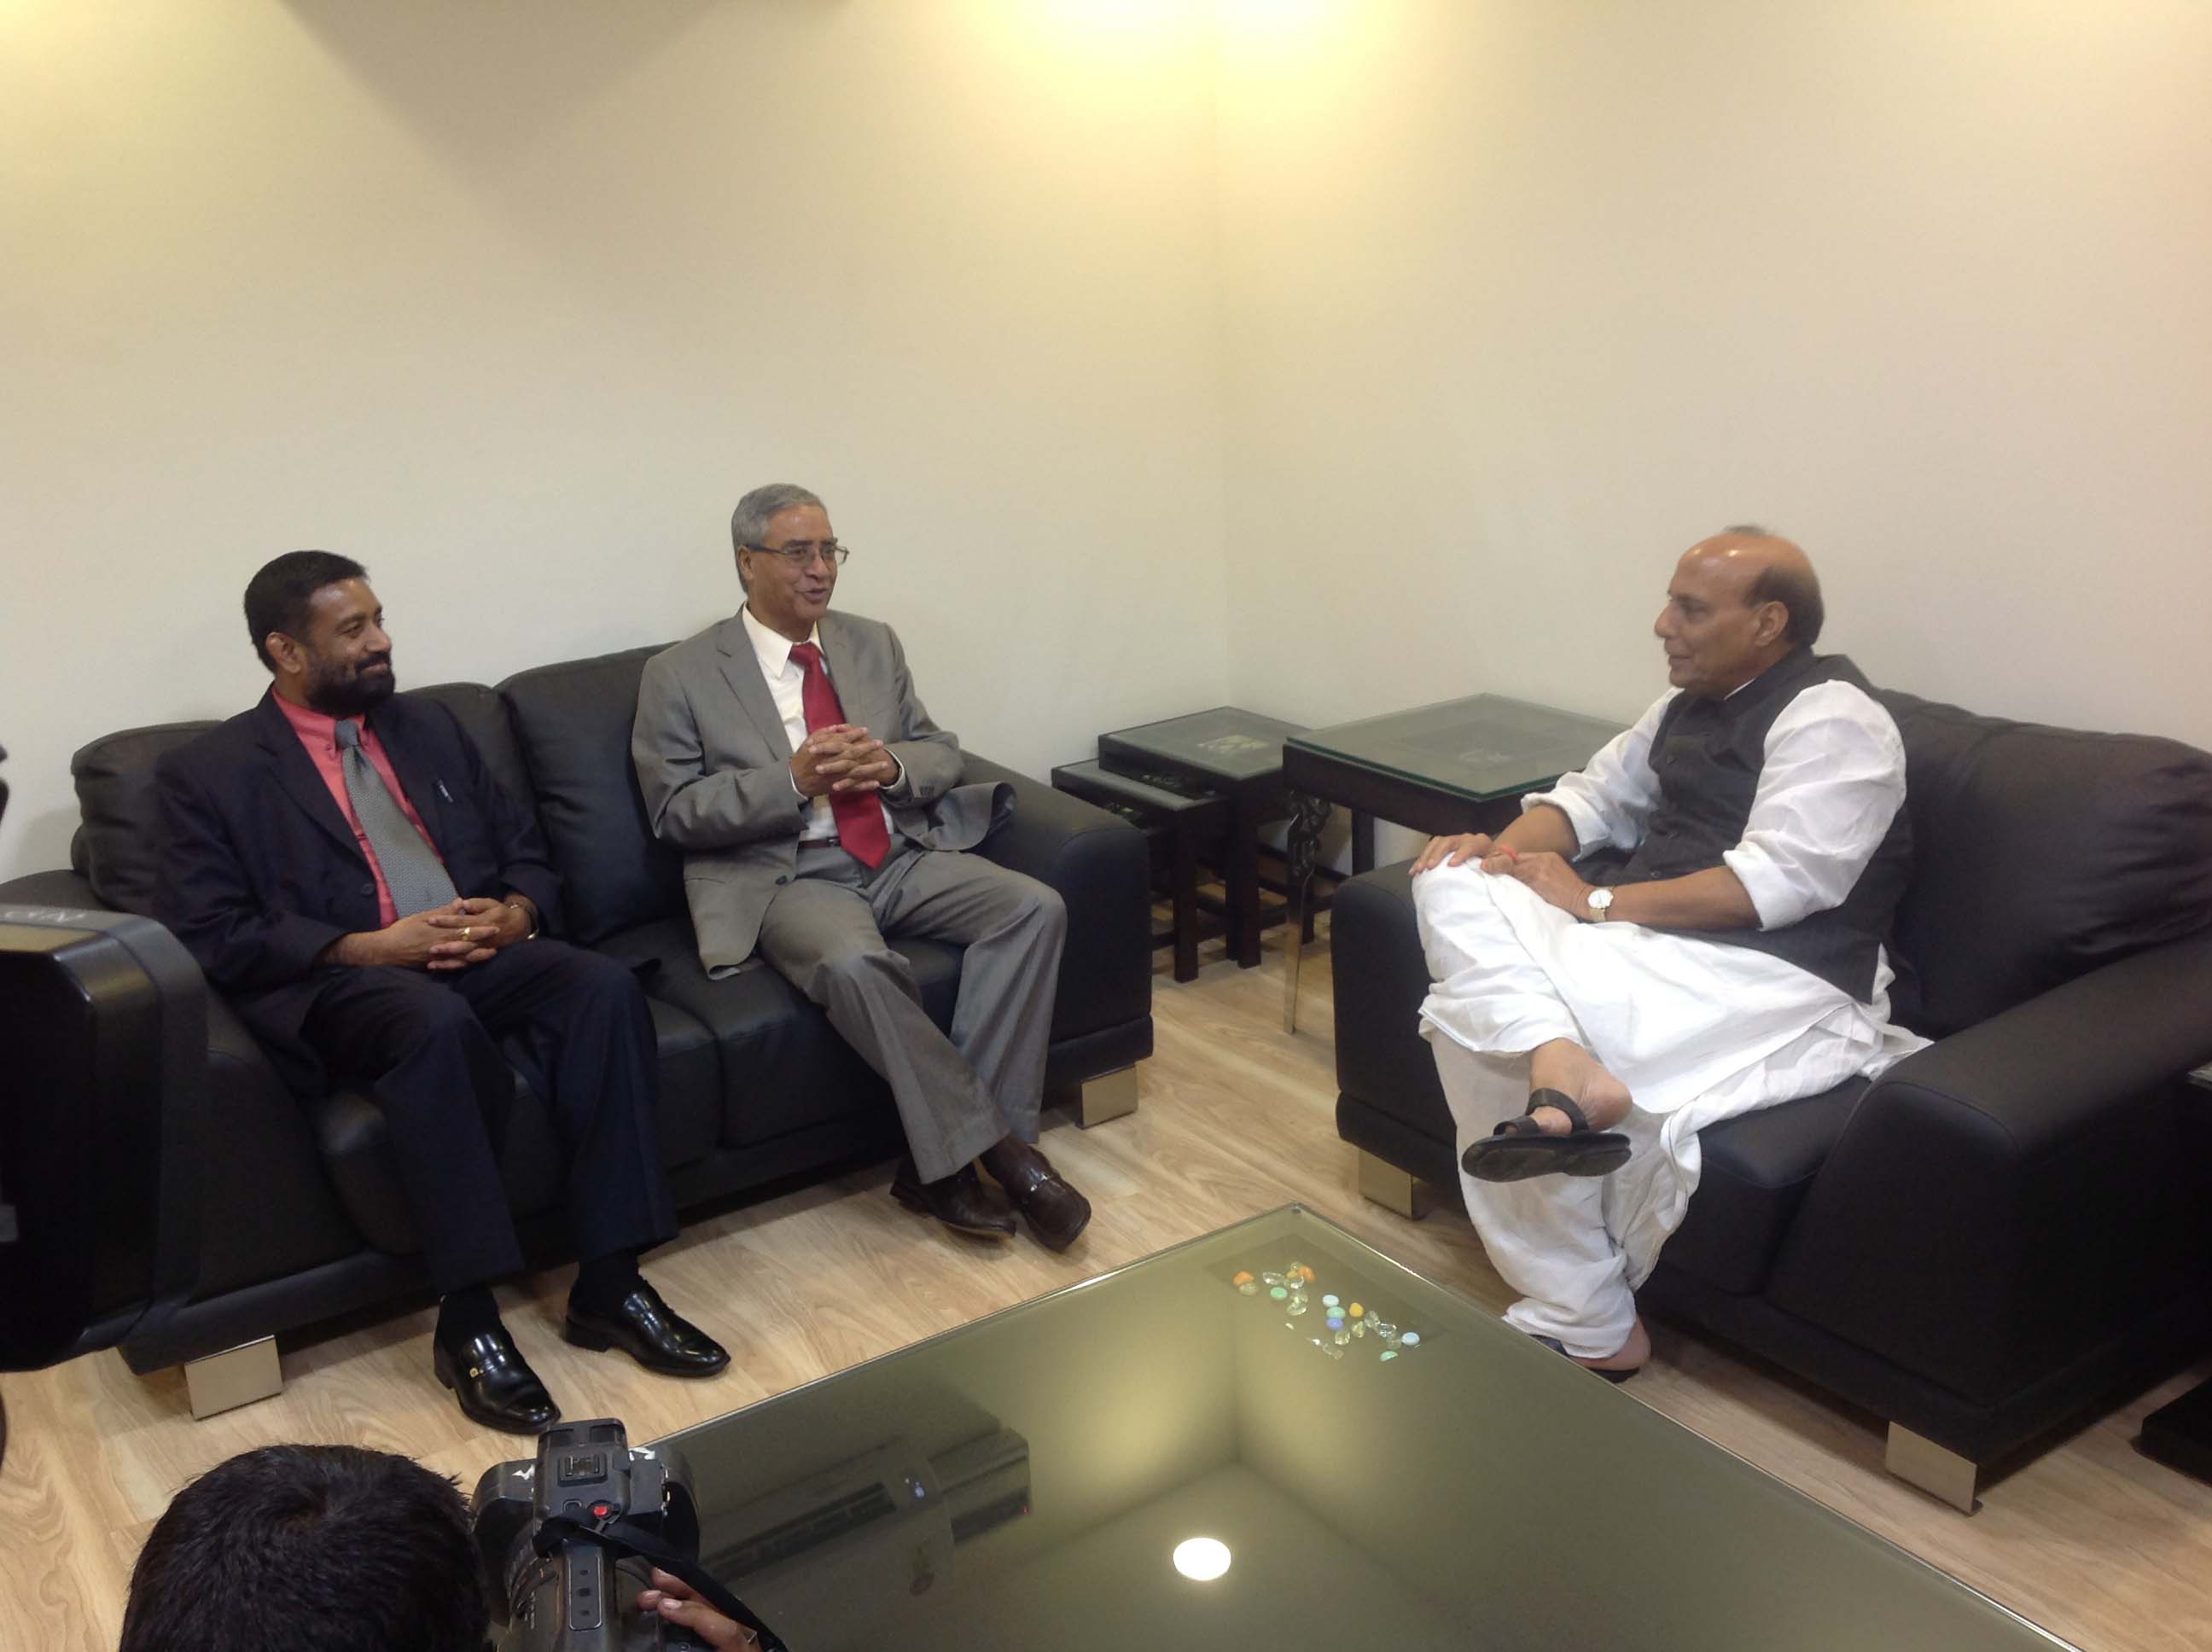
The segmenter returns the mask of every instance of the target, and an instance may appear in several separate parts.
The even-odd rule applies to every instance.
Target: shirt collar
[[[769,677],[781,677],[787,669],[793,643],[758,620],[746,606],[740,609],[741,621],[763,669]],[[806,641],[819,646],[819,623],[811,629]]]
[[[335,727],[339,720],[329,714],[295,703],[272,689],[269,694],[282,714],[301,738],[335,746]],[[366,733],[367,724],[365,716],[359,720]]]

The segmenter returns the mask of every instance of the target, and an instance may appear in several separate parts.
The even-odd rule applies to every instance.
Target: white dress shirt
[[[1890,714],[1861,689],[1832,680],[1802,690],[1780,713],[1766,733],[1759,780],[1741,840],[1722,858],[1744,886],[1765,931],[1782,927],[1842,903],[1875,853],[1905,798],[1905,763],[1901,738]],[[1577,835],[1579,855],[1605,846],[1629,853],[1639,844],[1661,791],[1649,757],[1653,735],[1676,689],[1657,700],[1632,728],[1613,740],[1580,772],[1561,777],[1552,791],[1527,795],[1522,809],[1549,803],[1566,815]]]
[[[804,668],[790,658],[794,643],[761,623],[745,606],[739,616],[794,753],[803,744],[808,733],[803,701]],[[801,842],[836,839],[839,835],[829,795],[805,799],[793,780],[793,796],[808,805],[807,818],[799,835]],[[887,832],[895,842],[899,835],[886,806],[883,808]],[[818,625],[805,638],[819,649]],[[825,655],[823,661],[823,672],[833,681]],[[885,792],[904,777],[902,765],[898,774]]]

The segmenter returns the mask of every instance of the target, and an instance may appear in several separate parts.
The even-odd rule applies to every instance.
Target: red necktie
[[[890,841],[878,793],[830,793],[830,804],[841,845],[871,869],[880,866],[888,853]],[[842,706],[824,668],[819,647],[811,641],[793,645],[789,657],[800,665],[803,673],[802,700],[805,720],[809,732],[846,721]]]

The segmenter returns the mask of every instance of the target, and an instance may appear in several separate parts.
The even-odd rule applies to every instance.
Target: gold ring
[[[473,927],[465,926],[461,935],[465,942],[472,940],[473,935]]]

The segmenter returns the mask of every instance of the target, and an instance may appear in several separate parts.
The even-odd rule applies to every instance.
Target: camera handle
[[[563,1543],[572,1540],[588,1542],[620,1556],[633,1555],[645,1559],[686,1583],[711,1606],[757,1634],[763,1652],[789,1652],[786,1645],[750,1608],[703,1569],[694,1557],[686,1556],[639,1524],[618,1516],[599,1522],[580,1521],[567,1515],[550,1515],[541,1522],[532,1538],[532,1549],[542,1558],[550,1558]]]

